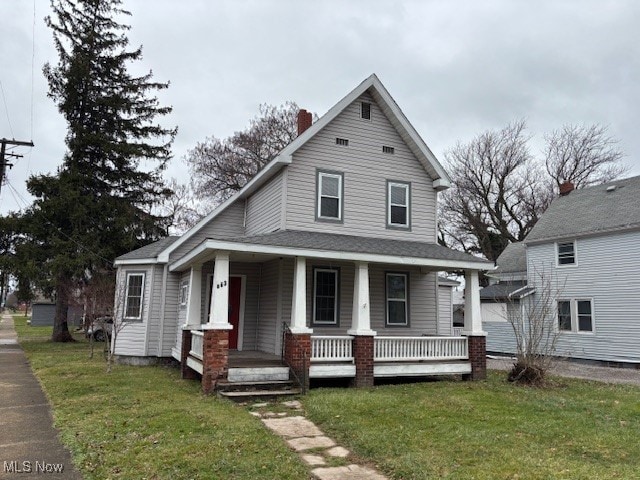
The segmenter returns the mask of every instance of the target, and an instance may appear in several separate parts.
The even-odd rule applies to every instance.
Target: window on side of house
[[[142,314],[145,278],[145,273],[127,273],[126,288],[126,294],[124,310],[124,319],[129,321],[142,320]]]
[[[367,102],[361,102],[360,107],[360,115],[362,119],[367,120],[371,120],[371,103]]]
[[[576,255],[575,242],[574,241],[570,242],[563,242],[557,244],[557,262],[559,266],[570,265],[575,265],[576,261]]]
[[[183,281],[180,286],[179,298],[179,302],[181,306],[186,306],[187,302],[188,294],[188,282],[184,281]]]
[[[562,300],[558,300],[558,328],[560,332],[587,333],[592,333],[594,330],[593,299],[585,299],[583,298],[577,299]]]
[[[318,220],[342,221],[343,201],[343,173],[335,172],[318,171],[317,178],[317,209],[316,214]]]
[[[339,309],[338,307],[339,303],[339,269],[335,268],[318,268],[313,269],[314,281],[313,306],[313,324],[320,326],[339,326]]]
[[[407,273],[386,273],[386,326],[409,326],[408,303],[408,285],[409,277]]]
[[[387,227],[395,228],[410,229],[410,183],[387,181]]]

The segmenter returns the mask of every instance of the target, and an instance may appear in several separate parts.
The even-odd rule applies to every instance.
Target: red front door
[[[229,313],[228,322],[234,327],[229,333],[229,349],[238,349],[238,335],[240,320],[241,281],[241,277],[229,277],[230,286],[229,291],[229,298],[228,302]]]

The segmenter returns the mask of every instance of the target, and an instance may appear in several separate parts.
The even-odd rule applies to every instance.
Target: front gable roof
[[[635,229],[640,229],[640,175],[599,185],[575,190],[566,195],[555,199],[536,224],[525,240],[526,244],[538,243],[560,239],[567,239],[581,236]]]
[[[450,179],[440,163],[420,136],[375,74],[372,74],[336,104],[324,115],[294,140],[266,165],[238,192],[202,219],[179,239],[158,255],[158,262],[168,262],[170,253],[178,247],[236,201],[247,198],[256,191],[279,171],[284,166],[292,163],[294,153],[304,145],[348,107],[353,102],[364,93],[369,92],[412,152],[417,158],[427,173],[433,180],[433,187],[437,190],[443,190],[450,187]]]

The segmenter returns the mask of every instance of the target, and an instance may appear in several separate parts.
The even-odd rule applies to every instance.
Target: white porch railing
[[[452,331],[454,337],[458,337],[462,336],[462,331],[465,329],[462,327],[454,327],[453,326]]]
[[[446,360],[457,360],[468,359],[468,346],[466,337],[375,337],[374,342],[374,361],[380,361],[391,362],[395,361]]]
[[[311,336],[311,362],[340,362],[353,361],[352,343],[353,337],[349,336]]]
[[[191,349],[189,355],[198,359],[201,360],[203,359],[203,351],[204,335],[202,331],[192,330]]]

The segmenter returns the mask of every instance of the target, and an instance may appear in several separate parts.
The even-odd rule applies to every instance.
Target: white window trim
[[[411,192],[410,183],[406,182],[392,181],[388,180],[387,183],[387,227],[403,229],[411,229]],[[407,211],[406,214],[406,224],[392,223],[391,216],[391,206],[405,207]],[[391,191],[392,187],[401,187],[405,189],[406,195],[406,205],[393,204],[391,200]]]
[[[560,241],[555,243],[555,256],[556,266],[559,268],[570,268],[578,266],[578,259],[577,244],[576,239],[572,241]],[[559,246],[562,244],[568,244],[573,243],[573,250],[574,262],[570,264],[561,264],[559,260],[560,260],[559,255]]]
[[[316,199],[317,207],[316,215],[318,219],[338,222],[342,222],[343,210],[343,198],[344,194],[343,183],[343,174],[335,172],[318,171],[317,201]],[[338,198],[338,217],[323,216],[321,213],[321,199],[324,198]],[[322,183],[324,177],[337,178],[339,183],[338,186],[338,196],[322,195]]]
[[[409,310],[409,272],[386,272],[385,275],[385,327],[410,327]],[[388,295],[388,280],[390,276],[403,276],[405,279],[405,299],[390,299]],[[405,304],[405,323],[389,323],[389,301],[404,302]]]
[[[339,276],[340,270],[336,268],[331,268],[313,267],[313,306],[312,321],[313,325],[324,326],[339,326]],[[329,272],[334,274],[335,280],[334,305],[334,322],[320,321],[316,321],[317,277],[317,272]]]
[[[594,301],[592,297],[574,297],[570,298],[559,298],[557,302],[565,301],[570,303],[571,330],[561,330],[559,327],[559,319],[558,310],[556,304],[556,316],[555,320],[556,330],[561,334],[595,335],[596,330]],[[579,330],[578,307],[578,301],[586,301],[590,302],[591,314],[591,322],[592,330]]]
[[[142,319],[144,300],[144,296],[146,284],[146,273],[142,272],[127,272],[126,279],[125,294],[125,298],[123,316],[123,320],[128,321],[141,321]],[[129,296],[130,279],[135,276],[142,276],[142,282],[140,298],[140,304],[139,308],[138,315],[134,317],[132,316],[127,316],[129,300],[130,294]]]
[[[186,306],[188,301],[188,291],[189,283],[186,281],[182,281],[180,284],[179,301],[179,305],[182,306]]]

